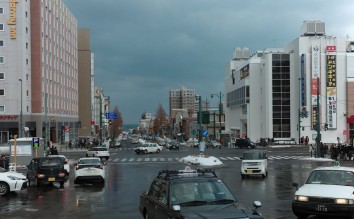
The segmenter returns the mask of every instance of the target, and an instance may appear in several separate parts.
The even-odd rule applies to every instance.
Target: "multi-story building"
[[[350,142],[354,136],[354,111],[351,107],[354,103],[353,93],[354,63],[354,42],[345,37],[326,36],[325,31],[325,23],[320,21],[304,21],[302,28],[302,34],[283,48],[269,48],[251,55],[249,49],[237,49],[233,59],[229,63],[225,78],[226,108],[226,130],[235,138],[247,137],[255,141],[261,138],[271,138],[277,141],[291,141],[299,142],[302,136],[308,136],[311,144],[315,142],[318,130],[322,133],[321,141],[325,143]]]
[[[183,109],[192,110],[194,114],[195,113],[196,113],[198,109],[197,107],[196,94],[194,89],[187,89],[187,88],[183,86],[182,85],[180,89],[171,90],[169,93],[169,108],[170,106],[169,112],[171,117],[173,109]]]
[[[5,142],[14,135],[21,136],[27,135],[31,136],[46,137],[54,142],[68,141],[71,136],[77,136],[77,129],[79,125],[78,118],[78,41],[77,20],[65,5],[59,0],[44,0],[18,1],[11,0],[0,2],[0,137],[0,141]]]

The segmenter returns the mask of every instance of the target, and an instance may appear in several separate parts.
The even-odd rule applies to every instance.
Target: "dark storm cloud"
[[[271,47],[282,47],[300,35],[300,26],[304,20],[321,20],[326,22],[326,33],[341,36],[353,33],[352,16],[353,4],[351,0],[336,2],[325,0],[315,0],[311,1],[303,0],[294,1],[289,0],[157,0],[63,0],[78,20],[79,28],[89,28],[91,32],[91,46],[95,56],[95,79],[96,85],[104,88],[104,94],[110,96],[112,106],[117,105],[121,112],[125,123],[136,123],[144,111],[150,112],[154,115],[160,102],[168,113],[168,90],[176,89],[183,85],[188,88],[195,89],[197,93],[210,100],[210,94],[224,90],[225,64],[231,59],[234,48],[239,47],[246,47],[251,48],[253,52]],[[216,105],[214,98],[212,104]]]

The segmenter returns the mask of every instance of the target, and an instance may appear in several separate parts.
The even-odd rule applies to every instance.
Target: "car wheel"
[[[60,188],[63,188],[64,186],[64,181],[60,181]]]
[[[242,179],[245,178],[245,175],[243,174],[241,174]]]
[[[146,150],[144,150],[144,154],[147,154],[149,152]]]
[[[145,210],[144,219],[149,219],[149,217],[147,213],[147,211],[146,212]]]
[[[161,150],[157,149],[156,153],[160,153],[160,151]]]
[[[262,173],[262,177],[265,178],[267,176],[267,172],[266,171],[263,175]]]
[[[28,181],[28,186],[32,185],[31,184],[30,178],[29,178],[27,174],[26,177]]]
[[[88,157],[88,154],[86,154],[86,157]]]
[[[0,182],[0,196],[2,196],[2,197],[7,195],[10,191],[10,189],[7,183],[3,182]]]

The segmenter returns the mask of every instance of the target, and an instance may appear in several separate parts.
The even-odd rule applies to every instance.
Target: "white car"
[[[297,188],[292,204],[292,210],[295,215],[300,218],[305,218],[310,215],[327,216],[331,216],[331,218],[337,218],[341,216],[350,216],[351,219],[354,214],[354,168],[348,167],[333,166],[331,167],[320,167],[315,169],[311,172],[304,185],[299,188],[297,183],[293,183],[293,186]]]
[[[141,154],[141,153],[145,154],[150,153],[159,153],[163,150],[163,146],[161,146],[156,143],[145,143],[140,146],[134,149],[134,150],[137,154]]]
[[[110,156],[109,149],[108,151],[107,147],[102,147],[103,146],[99,147],[94,147],[90,149],[86,152],[86,157],[98,157],[102,159],[102,158],[106,158],[104,159],[108,160]]]
[[[105,170],[104,166],[101,162],[101,159],[97,157],[89,157],[85,158],[80,158],[77,163],[75,167],[74,174],[74,183],[77,184],[89,182],[91,183],[96,182],[103,184],[104,184],[105,178]]]
[[[243,154],[241,165],[241,174],[242,178],[252,175],[260,175],[264,178],[266,177],[268,173],[267,160],[266,152],[263,150],[248,150],[250,151],[245,151]]]
[[[28,187],[28,181],[26,178],[26,176],[20,173],[16,172],[0,172],[0,196],[4,196],[8,195],[9,192],[18,191],[25,189]]]
[[[65,157],[67,156],[61,155],[49,155],[49,157],[57,157],[62,158],[64,165],[64,169],[67,170],[68,173],[70,173],[70,169],[69,160]]]

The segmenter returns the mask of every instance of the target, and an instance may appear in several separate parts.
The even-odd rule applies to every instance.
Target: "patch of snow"
[[[189,155],[189,156],[181,158],[180,161],[189,164],[191,164],[203,166],[219,166],[223,165],[223,162],[222,162],[217,158],[213,156],[199,155]]]

